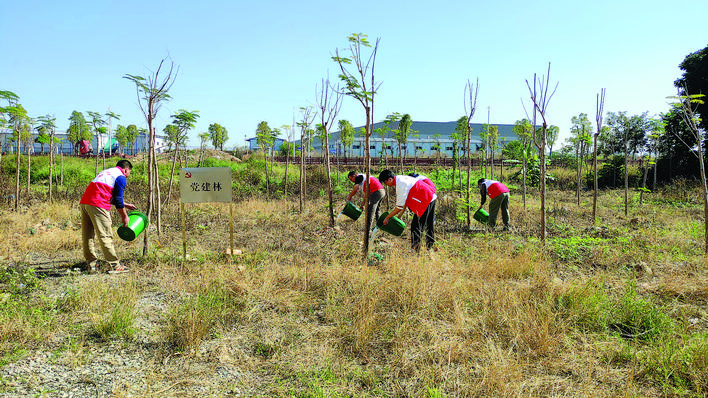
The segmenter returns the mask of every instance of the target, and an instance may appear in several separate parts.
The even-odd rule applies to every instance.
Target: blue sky
[[[109,109],[122,116],[117,124],[147,126],[137,104],[136,88],[123,75],[149,75],[166,56],[179,67],[177,79],[155,122],[159,132],[179,109],[198,110],[200,117],[189,144],[198,146],[197,134],[206,131],[210,123],[219,123],[229,131],[228,148],[244,145],[244,136],[252,137],[259,122],[265,119],[272,128],[292,123],[294,111],[303,106],[315,105],[316,88],[326,76],[335,81],[339,67],[330,59],[336,49],[346,48],[350,33],[366,33],[372,41],[380,37],[375,76],[381,84],[375,103],[375,122],[393,112],[408,113],[417,121],[454,121],[464,114],[464,90],[467,80],[479,80],[478,110],[472,121],[478,123],[511,124],[525,117],[522,101],[529,107],[527,80],[546,73],[550,61],[550,82],[559,86],[548,107],[548,123],[559,126],[562,140],[569,135],[570,118],[584,112],[594,121],[597,94],[606,87],[605,111],[655,115],[668,110],[667,97],[676,93],[672,82],[682,74],[678,66],[685,56],[708,45],[708,1],[606,0],[579,2],[553,0],[527,1],[351,1],[198,1],[3,1],[0,31],[0,89],[15,92],[31,116],[55,115],[59,130],[65,130],[72,110],[105,112]],[[362,107],[352,99],[345,98],[340,116],[357,126],[365,123]]]

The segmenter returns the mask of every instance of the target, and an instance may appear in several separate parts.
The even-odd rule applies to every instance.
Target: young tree
[[[700,127],[701,119],[697,114],[697,109],[705,104],[703,100],[704,94],[690,94],[687,86],[679,87],[677,97],[671,97],[675,101],[672,106],[681,116],[693,135],[691,145],[695,146],[695,154],[698,158],[701,182],[703,192],[704,208],[704,251],[708,255],[708,181],[706,178],[706,174],[704,158],[704,148],[708,137],[704,128]]]
[[[521,143],[522,165],[522,197],[524,209],[526,211],[527,174],[528,170],[528,151],[533,132],[533,127],[531,123],[528,119],[523,119],[516,122],[512,128],[512,130],[519,138]]]
[[[147,78],[137,75],[128,74],[123,77],[135,84],[139,107],[145,117],[148,127],[149,142],[148,153],[148,199],[146,213],[149,221],[154,209],[158,215],[156,224],[158,236],[161,232],[160,220],[161,218],[159,176],[155,148],[155,139],[156,133],[153,123],[163,103],[171,99],[169,92],[176,79],[177,71],[173,61],[166,70],[162,70],[167,58],[163,58],[160,62],[156,71],[149,74]],[[145,229],[144,238],[143,255],[147,255],[149,248],[149,229]]]
[[[657,159],[659,154],[658,150],[661,140],[665,133],[665,124],[661,117],[652,121],[653,128],[648,137],[648,149],[649,155],[653,157],[650,162],[653,169],[653,177],[652,190],[655,191],[657,182]]]
[[[683,61],[678,66],[683,72],[682,76],[674,82],[674,86],[680,91],[679,95],[688,97],[692,94],[701,93],[708,96],[708,46],[702,49],[687,55]],[[697,126],[702,128],[704,131],[708,131],[708,105],[703,98],[702,103],[691,103],[694,108],[692,112],[698,119]]]
[[[136,125],[132,124],[126,127],[126,138],[128,145],[129,153],[133,154],[137,151],[137,147],[136,142],[140,132]],[[133,149],[136,145],[135,150]]]
[[[10,104],[2,110],[8,117],[8,123],[12,129],[12,140],[17,143],[17,150],[15,151],[16,161],[16,177],[14,205],[14,210],[17,211],[19,206],[20,186],[20,161],[21,157],[20,144],[26,140],[26,136],[31,134],[30,119],[25,109],[18,101],[19,97],[17,97],[10,100]]]
[[[204,132],[197,135],[200,139],[200,154],[198,162],[198,167],[203,167],[203,163],[205,150],[205,144],[208,139],[209,139],[210,135],[208,132]]]
[[[286,161],[283,193],[284,191],[284,198],[287,198],[288,194],[288,168],[290,160],[291,148],[292,146],[292,155],[294,159],[295,153],[295,147],[293,143],[294,135],[294,128],[295,124],[291,125],[284,125],[280,127],[287,131],[287,135],[288,141],[281,146],[281,151],[285,150]]]
[[[67,138],[72,144],[74,148],[74,153],[76,154],[77,143],[82,140],[91,140],[93,136],[90,125],[88,123],[85,119],[83,113],[74,110],[69,118],[70,124],[67,130]]]
[[[270,195],[269,194],[269,180],[268,165],[267,158],[268,152],[273,143],[272,137],[272,133],[271,129],[266,121],[261,121],[258,125],[256,131],[256,135],[257,141],[259,148],[263,151],[264,157],[264,161],[266,176],[266,196]]]
[[[19,98],[16,94],[10,91],[0,90],[0,101],[7,101],[7,108],[0,106],[0,130],[7,128],[12,129],[12,124],[10,120],[10,114],[9,109],[14,106],[18,105]],[[2,152],[5,150],[3,145],[0,149],[0,162],[2,158]]]
[[[401,117],[395,134],[395,138],[398,144],[400,161],[399,172],[402,173],[403,171],[403,165],[405,158],[406,151],[405,146],[407,147],[408,139],[412,132],[412,119],[410,115],[406,113]],[[387,197],[388,200],[388,194]]]
[[[499,146],[499,137],[498,126],[494,125],[490,125],[492,126],[488,126],[487,142],[486,146],[489,148],[491,171],[491,178],[494,179],[494,175],[495,153]]]
[[[368,189],[368,182],[371,174],[370,155],[370,140],[372,132],[374,98],[379,85],[375,82],[374,71],[377,51],[380,39],[377,39],[373,47],[369,43],[367,35],[360,33],[349,36],[348,56],[341,56],[339,49],[335,50],[335,56],[331,58],[339,65],[341,71],[339,78],[344,84],[344,94],[350,96],[360,103],[365,113],[365,143],[366,147],[365,168],[365,190]],[[365,218],[366,224],[364,229],[363,254],[367,257],[369,250],[369,244],[370,220],[366,196],[363,202],[366,210]],[[361,52],[367,48],[371,48],[371,52],[367,56]]]
[[[442,135],[438,133],[437,134],[433,134],[434,143],[434,147],[430,149],[432,149],[436,151],[436,161],[438,164],[441,156],[441,139]]]
[[[173,119],[172,124],[165,127],[166,130],[170,126],[175,127],[168,134],[169,139],[175,145],[175,149],[173,153],[172,166],[171,170],[167,196],[166,197],[165,204],[169,204],[172,186],[176,164],[176,160],[180,152],[180,147],[184,147],[184,151],[186,154],[186,144],[188,140],[188,131],[194,127],[199,116],[197,111],[188,111],[181,108],[176,114],[170,115]]]
[[[547,137],[547,142],[549,150],[549,158],[552,157],[552,149],[554,145],[557,140],[559,134],[559,130],[560,130],[558,126],[550,125],[552,126],[549,126],[546,133]]]
[[[95,170],[95,174],[98,174],[98,166],[99,154],[105,157],[105,147],[106,143],[102,141],[102,137],[104,137],[106,130],[103,126],[107,123],[103,118],[103,116],[97,112],[91,111],[87,111],[87,115],[88,114],[95,133],[97,145],[96,152]],[[105,160],[104,165],[105,167]]]
[[[576,174],[577,188],[576,192],[577,204],[579,207],[580,205],[582,166],[584,162],[585,154],[588,147],[591,143],[591,133],[592,127],[587,115],[588,114],[582,113],[571,118],[571,136],[570,140],[575,149],[576,157]]]
[[[44,154],[44,145],[50,143],[50,138],[48,133],[44,125],[40,124],[34,128],[36,130],[38,134],[35,140],[35,142],[39,143],[41,148],[41,154]],[[39,122],[39,117],[38,120]]]
[[[316,97],[320,118],[320,122],[318,127],[322,129],[325,165],[327,176],[327,186],[329,205],[330,227],[334,227],[334,217],[331,173],[329,153],[329,131],[333,125],[341,109],[341,103],[342,95],[339,91],[339,87],[333,87],[328,78],[322,80],[321,86],[319,90],[316,87]]]
[[[385,166],[388,168],[388,164],[386,150],[389,146],[385,140],[388,134],[388,133],[392,133],[395,138],[398,134],[397,128],[393,128],[391,127],[401,119],[401,115],[397,112],[393,113],[388,115],[383,122],[383,126],[379,129],[382,139],[382,152],[385,156],[384,161]]]
[[[301,114],[301,120],[297,124],[301,131],[300,148],[300,184],[299,207],[301,214],[304,209],[306,182],[305,151],[305,147],[310,145],[308,139],[310,127],[317,113],[313,113],[313,108],[309,106],[300,108]]]
[[[52,193],[53,183],[54,155],[54,148],[56,125],[56,118],[49,115],[44,115],[46,116],[39,117],[38,120],[40,124],[38,128],[44,134],[48,137],[49,149],[49,182],[48,199],[51,204],[53,201],[53,197]]]
[[[478,91],[479,87],[479,79],[477,78],[475,86],[468,79],[464,92],[464,108],[467,119],[466,146],[467,164],[466,204],[467,228],[471,229],[471,205],[470,201],[471,185],[471,137],[472,131],[471,122],[475,112],[476,112]]]
[[[549,103],[558,86],[557,82],[552,92],[548,92],[550,85],[550,62],[548,68],[548,74],[539,78],[534,73],[533,84],[533,90],[530,83],[526,79],[526,84],[529,91],[531,101],[533,108],[533,115],[532,120],[535,131],[537,116],[540,116],[542,122],[540,138],[534,133],[534,145],[537,147],[540,159],[540,193],[541,201],[540,210],[541,224],[540,239],[545,245],[546,231],[546,157],[545,151],[547,144],[547,135],[548,125],[546,117]]]
[[[351,148],[355,134],[355,130],[351,123],[347,120],[341,119],[338,123],[338,127],[340,131],[339,137],[343,147],[344,151],[345,159],[345,163],[347,158],[347,148]]]
[[[224,127],[216,123],[212,123],[208,128],[212,145],[213,145],[215,150],[219,150],[223,151],[223,147],[225,143],[229,138],[227,129]]]
[[[111,136],[113,131],[112,128],[112,123],[113,119],[119,120],[121,116],[113,112],[109,109],[104,115],[106,121],[108,125],[108,148],[109,158],[113,153],[113,144],[111,140]],[[104,149],[103,162],[103,168],[106,168],[105,160],[106,158],[105,151]],[[118,141],[117,139],[116,137],[116,141]]]
[[[607,123],[614,133],[614,138],[616,142],[621,142],[624,149],[624,212],[627,217],[628,213],[629,200],[628,196],[629,188],[628,167],[629,153],[635,154],[641,148],[645,147],[646,143],[646,132],[649,128],[649,124],[646,112],[640,115],[627,116],[626,112],[617,112],[619,113],[609,112],[607,119]]]
[[[127,129],[124,125],[119,125],[116,127],[115,138],[120,148],[120,152],[121,154],[125,153],[125,149],[128,143],[128,136]]]

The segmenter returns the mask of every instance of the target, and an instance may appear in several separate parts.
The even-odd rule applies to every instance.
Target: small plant
[[[80,301],[83,307],[88,309],[91,331],[105,341],[113,337],[132,337],[135,332],[135,307],[137,300],[137,289],[133,280],[128,280],[120,284],[112,285],[101,283],[91,285],[80,293]]]
[[[621,337],[628,339],[636,339],[648,341],[658,337],[668,335],[671,331],[673,327],[673,323],[670,318],[651,302],[641,298],[637,294],[635,281],[629,280],[626,285],[624,295],[612,306],[609,319],[608,328],[616,333]]]
[[[8,266],[4,268],[0,269],[0,291],[12,294],[26,294],[34,290],[39,286],[40,282],[33,269],[19,266],[13,267]]]
[[[172,343],[179,351],[190,353],[195,351],[201,342],[207,338],[214,332],[214,328],[221,324],[227,324],[236,318],[238,312],[243,306],[239,298],[222,284],[215,283],[204,291],[192,296],[187,297],[182,303],[173,308],[168,317],[168,324],[166,332],[168,341]],[[256,352],[270,353],[269,349],[265,347],[256,348]]]

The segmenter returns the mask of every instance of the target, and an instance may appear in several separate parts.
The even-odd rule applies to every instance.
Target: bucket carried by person
[[[384,219],[388,216],[389,212],[385,212],[378,218],[377,223],[377,228],[395,236],[400,236],[405,228],[405,224],[402,220],[395,216],[390,219],[387,225],[383,224]]]
[[[483,208],[480,208],[474,213],[473,218],[479,222],[485,224],[487,223],[489,215]]]
[[[356,222],[362,213],[362,210],[357,206],[351,202],[347,202],[347,203],[344,208],[340,214],[344,214]]]
[[[129,220],[128,225],[124,225],[118,228],[117,233],[120,238],[126,241],[132,241],[149,225],[149,221],[147,216],[141,212],[136,210],[134,210],[128,213]]]

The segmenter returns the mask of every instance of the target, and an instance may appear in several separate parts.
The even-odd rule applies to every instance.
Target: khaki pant
[[[488,225],[491,229],[495,227],[499,211],[501,210],[503,223],[506,228],[510,227],[509,226],[510,218],[508,210],[509,204],[509,192],[503,193],[492,199],[489,204],[489,210]]]
[[[89,264],[94,263],[97,259],[95,249],[95,238],[97,235],[105,260],[113,267],[117,266],[119,262],[113,243],[112,228],[112,222],[109,210],[85,204],[80,204],[83,247],[84,257]]]

